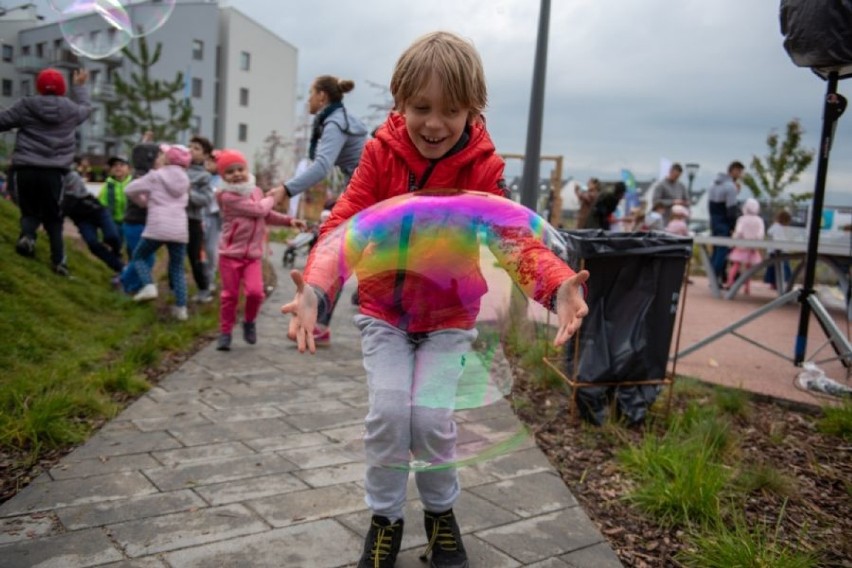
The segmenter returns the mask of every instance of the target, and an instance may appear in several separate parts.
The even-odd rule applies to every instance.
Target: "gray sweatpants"
[[[457,432],[453,417],[456,388],[464,366],[464,359],[477,335],[477,330],[448,329],[427,333],[409,334],[379,319],[357,314],[354,320],[362,335],[363,362],[366,371],[369,391],[369,410],[365,420],[366,484],[366,505],[376,514],[395,520],[403,518],[409,463],[413,460],[427,462],[433,466],[454,462]],[[442,512],[452,507],[460,492],[457,471],[454,467],[438,468],[415,472],[415,480],[425,511]]]

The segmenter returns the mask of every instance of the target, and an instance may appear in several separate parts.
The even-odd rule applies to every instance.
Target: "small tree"
[[[801,140],[803,131],[798,120],[794,119],[787,124],[785,140],[779,145],[779,136],[773,129],[767,137],[767,144],[769,152],[764,161],[756,156],[752,158],[751,167],[752,173],[748,173],[743,176],[743,181],[757,199],[767,195],[771,212],[773,203],[787,187],[798,181],[801,174],[810,164],[814,157],[814,151],[801,148]],[[805,194],[791,196],[795,200],[807,198]]]
[[[155,140],[176,140],[179,134],[189,128],[192,114],[192,106],[190,100],[182,94],[185,88],[183,73],[178,72],[174,80],[170,81],[151,78],[151,69],[160,59],[163,44],[157,43],[152,55],[149,49],[145,37],[141,35],[138,39],[138,56],[126,46],[121,52],[138,69],[130,72],[130,82],[116,75],[114,79],[118,100],[106,104],[108,125],[112,133],[131,146],[137,141],[140,133],[149,130],[153,132]],[[160,115],[157,111],[162,109],[167,103],[168,115]]]

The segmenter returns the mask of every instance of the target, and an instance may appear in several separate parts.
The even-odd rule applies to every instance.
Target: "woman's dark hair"
[[[333,76],[327,75],[323,75],[316,78],[314,82],[313,87],[316,91],[323,92],[327,94],[329,101],[333,103],[342,101],[344,94],[353,90],[355,85],[353,81],[349,80],[343,80]]]

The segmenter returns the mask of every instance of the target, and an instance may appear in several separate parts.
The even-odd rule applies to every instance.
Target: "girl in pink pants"
[[[265,244],[267,224],[273,225],[296,226],[304,230],[307,224],[273,210],[274,205],[280,202],[285,194],[283,186],[274,187],[266,195],[256,186],[254,177],[249,171],[247,161],[240,152],[233,150],[224,150],[216,153],[217,170],[223,181],[216,196],[219,206],[223,224],[219,245],[219,268],[222,286],[220,297],[220,333],[216,349],[224,351],[230,350],[232,331],[235,324],[241,284],[243,285],[246,298],[244,310],[243,333],[244,340],[250,344],[256,343],[257,338],[255,321],[264,297],[261,261]]]

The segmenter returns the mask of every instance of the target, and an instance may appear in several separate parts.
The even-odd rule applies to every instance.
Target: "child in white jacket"
[[[190,161],[189,149],[180,145],[162,145],[153,169],[142,177],[134,180],[126,187],[125,194],[137,204],[147,207],[148,213],[142,237],[133,254],[132,263],[144,287],[133,297],[135,301],[154,300],[158,295],[157,285],[153,283],[150,268],[144,260],[163,245],[167,247],[169,255],[168,270],[170,284],[176,299],[172,312],[177,320],[187,320],[187,288],[183,267],[189,235],[186,210],[190,184],[186,169]]]

